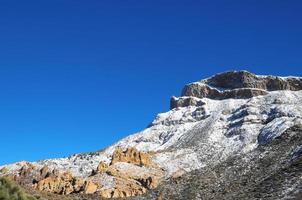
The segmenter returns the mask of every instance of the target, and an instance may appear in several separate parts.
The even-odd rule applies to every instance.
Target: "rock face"
[[[117,149],[113,152],[112,159],[110,165],[108,165],[104,162],[100,162],[97,169],[97,173],[103,174],[104,173],[115,178],[115,188],[105,189],[100,191],[100,196],[107,198],[121,198],[135,196],[144,194],[147,190],[156,188],[160,182],[162,178],[162,171],[157,168],[155,164],[151,160],[151,156],[147,153],[141,152],[134,148],[129,148],[124,151],[120,148],[115,148]]]
[[[156,188],[160,182],[162,177],[162,171],[156,167],[156,165],[151,160],[151,156],[147,153],[141,152],[134,148],[127,148],[124,152],[121,148],[117,148],[113,153],[110,164],[102,161],[99,164],[89,177],[80,178],[78,177],[74,177],[69,171],[61,172],[56,169],[51,169],[45,165],[40,168],[37,168],[30,163],[22,163],[20,170],[18,170],[16,174],[10,177],[10,178],[24,186],[29,187],[29,186],[39,191],[62,195],[78,194],[95,195],[105,198],[121,198],[135,196],[144,194],[148,190]],[[112,187],[105,186],[107,180],[103,178],[105,177],[112,180]],[[2,168],[3,173],[7,172],[7,168]]]
[[[172,98],[171,96],[170,103],[170,109],[179,108],[179,107],[196,106],[201,106],[205,104],[202,100],[197,98],[191,97],[186,97],[178,98],[173,96]]]
[[[286,90],[290,90],[295,91],[302,90],[302,78],[289,77],[287,78],[282,78],[274,76],[258,76],[253,74],[246,71],[233,71],[216,75],[208,79],[186,85],[182,91],[181,96],[191,97],[191,98],[185,100],[181,99],[177,100],[172,97],[170,106],[171,108],[187,106],[188,105],[194,106],[198,103],[192,97],[217,99],[217,100],[233,98],[234,99],[245,99],[261,95],[266,95],[269,91]]]
[[[50,193],[62,194],[64,195],[73,193],[76,189],[78,186],[74,184],[79,181],[74,179],[70,173],[66,172],[61,175],[55,176],[57,175],[51,175],[48,177],[42,180],[37,183],[36,187],[39,191],[52,192]]]
[[[87,194],[93,194],[97,191],[98,187],[99,186],[91,181],[87,181],[85,182],[84,193]]]
[[[197,170],[184,174],[176,180],[172,178],[164,182],[156,189],[147,193],[143,197],[132,198],[138,200],[163,198],[161,199],[173,200],[196,199],[203,199],[207,200],[214,199],[222,199],[227,200],[240,199],[244,200],[257,199],[301,199],[302,191],[302,182],[301,178],[302,174],[302,125],[294,126],[284,131],[283,135],[273,141],[268,142],[266,145],[262,145],[253,151],[242,155],[235,155],[223,162],[215,166]]]
[[[249,72],[245,71],[234,71],[218,74],[206,80],[205,83],[211,86],[224,89],[228,89],[249,88],[253,88],[270,91],[283,90],[291,90],[296,91],[302,89],[302,79],[300,78],[288,77],[290,78],[283,78],[275,76],[258,76]]]
[[[146,153],[137,151],[135,148],[129,148],[125,151],[119,148],[117,148],[114,152],[112,158],[111,164],[113,164],[119,162],[124,162],[134,164],[140,166],[151,166],[151,162],[150,155]]]
[[[96,172],[97,173],[103,173],[107,171],[109,166],[107,165],[109,164],[104,163],[106,162],[101,161],[98,166]]]

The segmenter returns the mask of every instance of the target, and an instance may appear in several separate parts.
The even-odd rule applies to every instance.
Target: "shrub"
[[[10,181],[5,178],[0,178],[0,200],[36,200],[36,198],[30,196],[23,192],[21,188],[17,186]]]

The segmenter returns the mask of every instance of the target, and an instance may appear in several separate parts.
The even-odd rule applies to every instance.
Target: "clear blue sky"
[[[147,126],[158,112],[168,111],[170,96],[179,94],[182,87],[186,83],[201,79],[218,72],[237,69],[246,69],[258,74],[292,75],[301,76],[302,58],[302,1],[286,0],[229,0],[185,1],[170,0],[135,1],[119,0],[93,0],[89,1],[79,0],[44,0],[28,1],[2,0],[0,4],[0,131],[1,135],[0,156],[0,164],[8,163],[20,160],[32,160],[64,156],[79,152],[85,152],[97,150],[107,146],[125,136],[140,130]]]

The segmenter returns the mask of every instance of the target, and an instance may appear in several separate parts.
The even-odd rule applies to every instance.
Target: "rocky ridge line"
[[[249,72],[245,71],[230,71],[232,72],[227,72],[216,75],[207,79],[192,83],[185,86],[182,91],[180,98],[172,97],[170,102],[170,107],[171,109],[179,107],[194,106],[198,106],[202,104],[198,99],[205,98],[220,100],[233,98],[234,99],[246,99],[257,96],[261,95],[265,95],[271,91],[284,90],[288,90],[295,91],[302,90],[302,78],[296,77],[288,77],[284,78],[275,76],[258,76]]]
[[[124,151],[118,148],[114,151],[110,165],[102,161],[101,161],[96,169],[92,171],[90,176],[86,178],[82,178],[74,177],[69,171],[60,172],[56,169],[50,169],[46,166],[39,169],[30,163],[26,162],[21,162],[22,167],[18,170],[16,174],[8,174],[5,176],[20,184],[42,192],[46,192],[63,195],[76,194],[97,194],[101,197],[106,198],[117,198],[135,196],[143,194],[148,190],[156,188],[160,182],[162,175],[162,171],[152,162],[149,154],[138,151],[134,148],[129,148]],[[114,183],[114,187],[108,188],[103,186],[101,181],[108,181],[104,179],[111,179]],[[5,174],[6,169],[2,168],[0,173]]]

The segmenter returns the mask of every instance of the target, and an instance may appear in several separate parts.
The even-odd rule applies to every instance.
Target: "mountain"
[[[101,151],[87,154],[78,154],[65,158],[52,159],[35,162],[20,162],[0,167],[0,174],[14,181],[31,193],[40,195],[47,199],[60,199],[64,198],[83,199],[115,198],[144,199],[298,199],[302,197],[302,78],[294,77],[259,76],[246,71],[232,71],[215,75],[209,78],[186,85],[183,89],[180,97],[170,97],[170,111],[158,114],[156,118],[142,131],[129,136]]]

